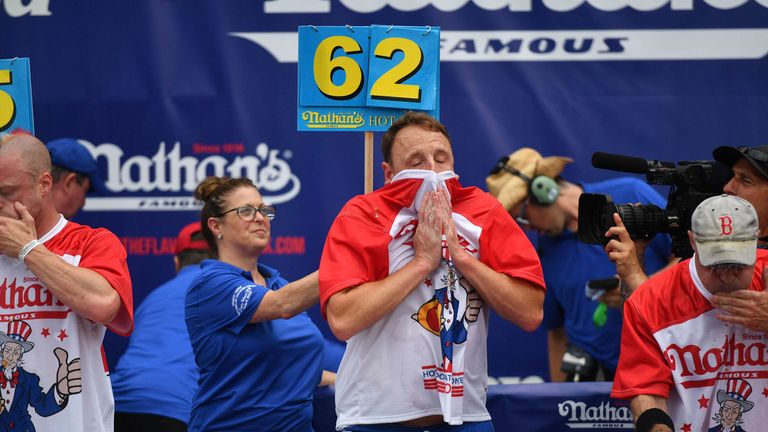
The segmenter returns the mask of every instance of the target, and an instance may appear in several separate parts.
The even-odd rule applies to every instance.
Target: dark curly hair
[[[214,236],[208,225],[208,219],[212,217],[216,217],[225,211],[225,198],[233,191],[241,187],[251,187],[258,191],[258,187],[253,183],[251,179],[242,177],[237,178],[210,176],[203,180],[196,188],[193,196],[204,203],[203,209],[201,211],[201,225],[205,238],[211,249],[216,252],[218,251]]]

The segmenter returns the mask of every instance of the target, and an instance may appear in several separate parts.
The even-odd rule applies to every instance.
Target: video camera
[[[691,226],[691,217],[694,210],[703,200],[722,193],[724,186],[732,176],[729,166],[717,161],[682,161],[677,164],[656,160],[647,160],[635,157],[596,152],[592,158],[592,165],[597,168],[631,173],[646,174],[646,183],[658,185],[670,185],[666,209],[653,205],[614,204],[610,196],[599,194],[582,194],[579,199],[578,222],[578,236],[580,241],[591,244],[606,244],[610,239],[605,237],[605,232],[614,225],[613,213],[618,213],[632,238],[649,238],[658,233],[668,233],[672,239],[672,252],[681,259],[691,257],[693,253],[687,234]]]

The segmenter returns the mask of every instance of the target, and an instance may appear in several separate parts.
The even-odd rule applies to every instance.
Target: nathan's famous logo
[[[192,150],[193,155],[182,155],[182,145],[178,141],[169,147],[162,141],[152,156],[138,155],[126,156],[121,146],[110,143],[95,145],[82,139],[78,140],[87,147],[100,164],[106,162],[107,175],[106,186],[111,192],[143,192],[140,197],[89,197],[86,203],[86,210],[159,210],[171,209],[194,210],[199,208],[199,203],[194,200],[192,193],[200,181],[211,175],[250,178],[259,188],[265,201],[274,204],[286,203],[297,196],[301,188],[301,181],[292,171],[288,161],[293,156],[290,150],[271,149],[267,143],[259,143],[252,154],[247,154],[244,145],[240,143],[217,145],[194,144],[186,147]],[[164,193],[154,197],[146,197],[148,193]],[[168,196],[169,193],[183,193],[182,196]]]
[[[565,417],[567,427],[574,429],[587,429],[591,430],[598,429],[633,429],[633,418],[630,410],[627,406],[621,407],[613,406],[610,402],[606,401],[597,406],[588,404],[582,401],[565,400],[565,401],[558,403],[558,411],[560,416]]]
[[[719,371],[722,366],[763,366],[768,365],[768,344],[760,342],[750,343],[736,342],[735,337],[726,336],[722,346],[708,349],[693,345],[680,346],[676,344],[671,344],[664,350],[664,354],[672,369],[682,377],[694,375],[698,376]]]
[[[0,284],[0,309],[18,309],[28,307],[63,306],[61,302],[53,296],[52,292],[39,283],[23,284],[15,278],[13,279],[4,278]]]
[[[345,128],[354,129],[362,127],[366,124],[362,114],[357,112],[347,113],[326,112],[308,111],[302,111],[302,118],[307,128],[315,128],[319,129],[326,128]]]

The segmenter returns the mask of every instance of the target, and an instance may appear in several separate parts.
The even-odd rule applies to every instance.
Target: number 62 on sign
[[[406,110],[421,110],[439,118],[439,55],[440,29],[435,27],[373,26],[299,27],[298,131],[316,130],[385,131],[399,115]]]

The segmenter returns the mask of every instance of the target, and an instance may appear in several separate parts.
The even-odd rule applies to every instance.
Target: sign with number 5
[[[7,60],[0,60],[0,133],[8,133],[20,129],[34,134],[32,108],[32,103],[29,62],[29,58],[16,58]]]
[[[384,131],[406,110],[421,110],[439,118],[439,27],[367,26],[324,27],[300,26],[299,31],[298,115],[297,130],[325,130]]]

